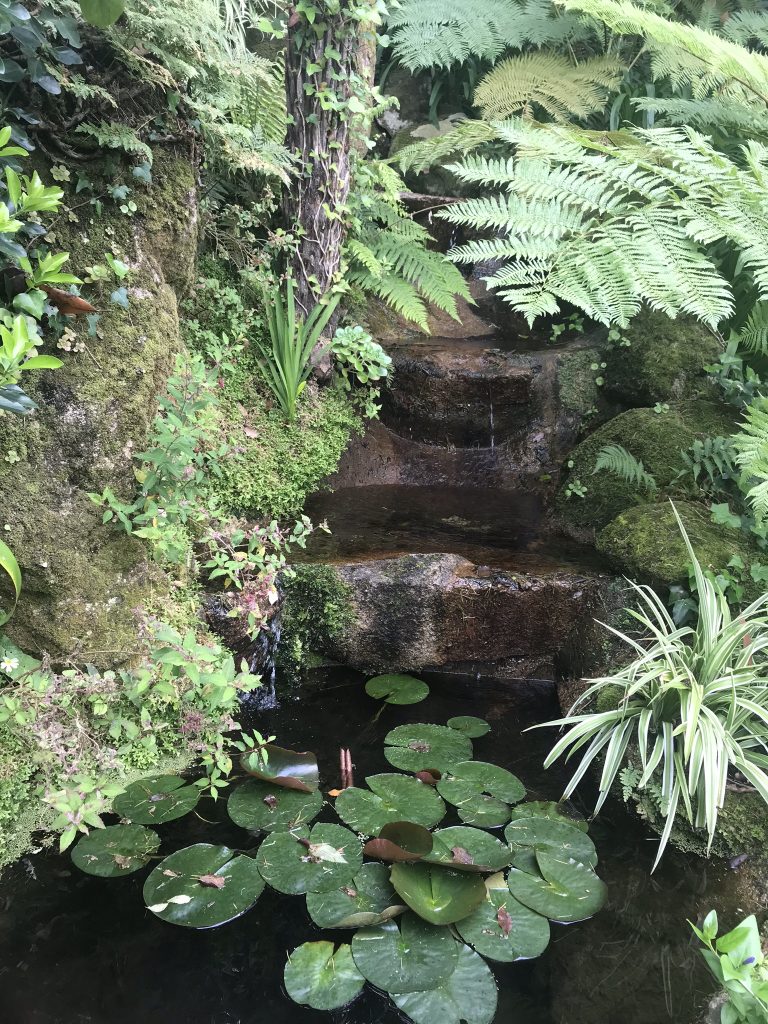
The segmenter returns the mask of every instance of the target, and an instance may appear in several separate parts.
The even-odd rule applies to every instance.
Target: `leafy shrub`
[[[375,403],[379,393],[378,383],[388,376],[392,361],[381,345],[374,341],[371,335],[361,326],[338,328],[331,343],[332,356],[340,372],[345,390],[352,391],[354,384],[362,386],[364,398],[362,402],[366,417],[373,418],[377,417],[380,407]]]
[[[727,1001],[722,1007],[720,1016],[721,1024],[764,1024],[768,1019],[768,964],[762,950],[759,930],[754,915],[747,917],[732,930],[718,937],[718,918],[714,909],[705,917],[701,929],[689,922],[694,933],[703,945],[700,951],[710,971],[727,995]]]

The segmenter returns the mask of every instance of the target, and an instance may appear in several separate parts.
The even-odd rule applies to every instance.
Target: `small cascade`
[[[489,429],[490,447],[493,451],[495,447],[494,422],[493,394],[492,388],[489,384]]]

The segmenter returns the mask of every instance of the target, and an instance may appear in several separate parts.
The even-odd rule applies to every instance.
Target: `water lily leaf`
[[[411,675],[401,674],[386,674],[377,676],[369,680],[365,686],[366,693],[373,698],[382,699],[387,703],[399,705],[407,705],[419,703],[429,695],[429,686],[424,682]]]
[[[506,803],[515,804],[524,798],[526,790],[520,780],[510,772],[499,766],[485,762],[475,761],[467,761],[455,764],[449,773],[440,780],[437,787],[440,794],[449,802],[460,808],[470,797],[482,794],[486,794]]]
[[[593,868],[597,863],[598,857],[593,843],[589,836],[579,829],[562,821],[543,817],[533,817],[512,820],[505,830],[505,836],[514,854],[529,855],[513,862],[515,866],[528,870],[531,854],[542,852],[564,859],[572,859]],[[532,867],[534,874],[539,870],[534,860]]]
[[[317,926],[323,928],[361,928],[377,925],[404,912],[406,908],[398,898],[389,879],[389,870],[385,865],[377,863],[366,863],[350,882],[334,890],[317,893],[307,893],[306,902],[310,917]]]
[[[464,826],[454,826],[437,831],[432,835],[433,851],[425,858],[425,862],[444,865],[460,870],[482,872],[498,871],[508,866],[512,861],[512,853],[507,845],[482,830]]]
[[[417,991],[440,984],[450,976],[458,963],[458,944],[448,929],[430,925],[412,914],[407,914],[402,918],[400,929],[395,922],[387,922],[375,928],[367,928],[358,932],[352,939],[352,952],[357,968],[369,982],[390,993],[400,993]]]
[[[407,905],[423,919],[434,925],[446,925],[457,921],[471,913],[485,898],[486,890],[482,878],[476,874],[454,870],[421,862],[413,864],[395,863],[391,868],[390,879],[396,891]]]
[[[350,883],[361,868],[363,861],[361,844],[357,836],[343,826],[321,823],[313,826],[311,832],[305,828],[271,834],[261,843],[256,860],[262,876],[267,883],[280,892],[291,894],[329,891]]]
[[[337,798],[335,804],[336,811],[345,823],[360,833],[371,836],[377,835],[386,824],[406,820],[428,828],[437,824],[445,814],[445,804],[432,787],[425,785],[416,779],[393,773],[386,773],[367,777],[366,782],[370,791],[355,787],[347,788]]]
[[[517,804],[511,811],[512,820],[529,817],[545,817],[564,822],[587,833],[589,827],[586,820],[569,814],[565,805],[552,801],[528,801]]]
[[[396,1006],[416,1024],[491,1024],[496,1013],[498,993],[494,977],[483,958],[467,946],[460,945],[457,965],[450,977],[438,986],[425,991],[391,995]]]
[[[95,829],[81,839],[74,848],[71,855],[74,864],[85,873],[102,877],[117,877],[135,872],[147,864],[160,845],[160,838],[154,831],[141,825],[115,825],[100,829]]]
[[[316,756],[309,752],[297,752],[268,743],[264,748],[269,758],[265,761],[260,751],[254,751],[244,754],[241,759],[242,768],[250,775],[278,786],[303,792],[313,792],[319,788],[319,773]]]
[[[550,938],[550,927],[547,919],[519,902],[506,888],[488,888],[487,899],[472,913],[455,925],[463,940],[471,945],[483,956],[505,962],[538,957],[546,948]]]
[[[488,722],[481,718],[473,716],[457,716],[448,720],[447,726],[472,739],[481,737],[487,734],[491,731],[491,727]]]
[[[503,826],[509,821],[510,813],[509,805],[494,797],[483,794],[479,794],[467,798],[456,807],[461,820],[470,825],[476,825],[485,828],[491,828]]]
[[[334,943],[327,941],[305,942],[291,953],[284,971],[285,988],[289,995],[296,1003],[309,1006],[317,1010],[332,1010],[345,1006],[358,996],[366,981],[356,968],[349,944],[342,944],[334,952]]]
[[[319,790],[310,793],[285,788],[253,778],[239,785],[228,799],[227,808],[230,817],[237,825],[251,830],[278,831],[288,831],[313,820],[322,809],[323,799]]]
[[[255,860],[245,855],[236,855],[229,847],[200,843],[175,852],[159,863],[145,880],[143,895],[147,908],[163,920],[181,926],[203,929],[219,926],[239,917],[253,906],[263,891],[264,885]],[[211,884],[210,877],[222,878],[223,884]]]
[[[113,803],[114,812],[136,824],[160,824],[179,818],[190,812],[196,806],[202,791],[196,786],[188,785],[184,779],[178,776],[156,776],[135,782],[128,786],[125,791],[114,798]]]
[[[378,837],[370,840],[365,844],[363,852],[367,856],[393,862],[409,862],[420,860],[433,850],[433,836],[424,826],[407,822],[393,822],[384,826]]]
[[[543,852],[537,852],[536,859],[541,875],[533,875],[515,868],[510,869],[508,880],[509,891],[524,905],[553,921],[564,923],[570,923],[587,919],[595,914],[604,904],[607,894],[606,886],[590,868],[585,865],[569,860],[561,859]]]
[[[458,732],[445,726],[430,724],[399,725],[385,736],[385,747],[384,754],[389,763],[404,771],[417,772],[427,769],[434,769],[445,773],[457,763],[471,759],[473,751],[470,739]]]

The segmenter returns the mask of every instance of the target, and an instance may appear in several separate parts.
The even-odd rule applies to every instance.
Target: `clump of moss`
[[[602,359],[602,351],[596,348],[589,348],[564,351],[558,360],[557,374],[559,398],[564,409],[569,412],[583,415],[602,404],[602,390],[596,382],[597,374],[591,367],[596,363],[600,363]]]
[[[307,668],[313,655],[325,652],[330,642],[342,635],[352,622],[351,589],[340,577],[332,565],[293,565],[294,577],[284,580],[285,602],[283,612],[281,639],[277,657],[278,667],[292,677],[298,676],[303,668]]]

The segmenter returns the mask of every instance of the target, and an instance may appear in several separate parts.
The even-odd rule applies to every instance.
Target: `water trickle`
[[[492,388],[489,385],[489,422],[490,444],[491,451],[495,448],[494,423],[494,414]]]

